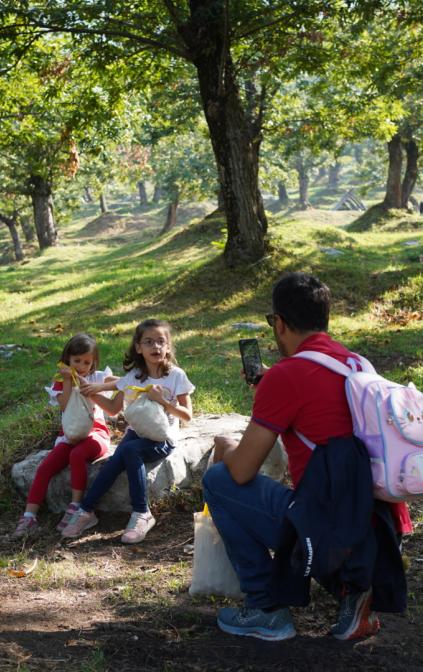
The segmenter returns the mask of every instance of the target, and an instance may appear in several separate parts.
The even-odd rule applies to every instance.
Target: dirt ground
[[[186,552],[193,539],[192,512],[189,505],[180,504],[154,510],[158,523],[143,543],[133,547],[123,547],[118,540],[128,516],[103,514],[99,525],[79,540],[60,542],[54,528],[57,517],[47,513],[41,518],[44,534],[29,544],[12,542],[9,537],[16,519],[9,515],[2,517],[0,529],[0,556],[3,560],[0,591],[1,630],[0,635],[0,672],[64,671],[69,672],[133,672],[140,669],[149,672],[224,672],[294,671],[307,672],[326,670],[414,672],[423,670],[421,643],[423,618],[421,580],[423,561],[422,526],[417,526],[416,533],[406,542],[405,551],[408,560],[409,606],[406,615],[382,615],[382,631],[378,636],[354,643],[335,641],[327,634],[338,607],[316,584],[313,588],[313,600],[307,609],[293,609],[298,636],[290,641],[270,643],[255,639],[230,636],[219,631],[215,623],[216,608],[224,602],[216,598],[191,598],[188,593],[192,557]],[[22,551],[26,552],[25,561],[38,559],[37,567],[26,577],[18,578],[9,575],[10,562],[14,558],[18,568]],[[9,566],[5,566],[4,558],[9,558]]]

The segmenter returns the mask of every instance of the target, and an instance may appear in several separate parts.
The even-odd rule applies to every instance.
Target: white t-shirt
[[[107,366],[104,371],[96,371],[86,376],[85,379],[88,383],[104,383],[106,378],[113,375],[112,370]],[[50,399],[49,403],[53,406],[58,406],[57,396],[63,393],[62,384],[53,382],[50,387],[46,386],[45,389],[49,395]],[[94,406],[94,421],[100,422],[105,425],[104,411],[96,404]],[[112,393],[101,393],[110,396]]]
[[[190,394],[195,390],[195,387],[188,378],[185,372],[180,368],[173,365],[168,375],[158,378],[148,377],[142,381],[136,377],[140,375],[139,369],[135,368],[130,371],[116,382],[117,389],[124,392],[124,400],[125,404],[131,403],[137,396],[136,392],[128,388],[129,386],[144,387],[148,385],[159,385],[163,388],[165,397],[167,401],[176,406],[177,402],[177,395]],[[167,414],[169,419],[171,443],[175,446],[179,432],[179,418],[171,414]]]

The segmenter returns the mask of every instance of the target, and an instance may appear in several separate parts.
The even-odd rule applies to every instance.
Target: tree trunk
[[[85,186],[84,189],[84,198],[87,203],[91,203],[93,202],[93,198],[90,187],[89,186]]]
[[[328,189],[337,190],[339,185],[339,178],[341,169],[341,165],[339,162],[335,162],[335,163],[329,166],[328,181]]]
[[[160,186],[156,184],[154,187],[154,190],[152,199],[154,203],[158,203],[160,200],[162,196],[162,190]]]
[[[148,200],[144,181],[141,180],[137,182],[139,197],[140,206],[143,206],[148,204]]]
[[[39,245],[41,250],[57,244],[57,232],[55,227],[51,187],[48,181],[41,176],[33,175],[30,179],[30,183],[32,188],[31,197],[33,206],[35,227]]]
[[[406,209],[417,180],[418,174],[418,167],[419,149],[413,138],[407,142],[403,144],[406,152],[406,166],[402,184],[402,207]]]
[[[224,197],[223,193],[222,188],[219,188],[218,193],[217,191],[218,210],[224,212],[225,206],[224,201]]]
[[[176,195],[173,201],[170,202],[168,207],[166,221],[159,235],[161,235],[167,232],[175,226],[177,221],[177,210],[179,202],[178,196]]]
[[[354,145],[354,158],[358,165],[361,165],[363,162],[363,146],[360,144],[356,144],[358,145]]]
[[[229,40],[226,22],[226,3],[213,0],[189,0],[191,19],[187,27],[181,30],[190,49],[197,72],[202,103],[211,138],[220,183],[223,195],[228,234],[224,255],[228,266],[256,261],[262,257],[265,251],[265,237],[267,222],[258,185],[258,138],[253,138],[242,105],[229,48]]]
[[[279,181],[281,182],[278,182],[278,198],[280,203],[282,207],[284,207],[288,206],[289,200],[289,198],[288,193],[284,182]]]
[[[16,261],[22,261],[24,258],[24,256],[18,232],[17,226],[17,222],[15,218],[11,218],[4,215],[0,214],[0,221],[4,223],[9,229],[12,239],[14,248],[14,252]]]
[[[300,156],[296,162],[296,168],[298,176],[299,194],[299,199],[298,206],[300,210],[305,210],[311,207],[308,198],[309,181],[309,177],[307,169],[303,161]]]
[[[99,201],[100,209],[102,214],[107,213],[108,211],[107,201],[104,193],[102,191],[100,194]]]
[[[385,199],[384,197],[383,206],[386,209],[402,207],[402,193],[401,176],[403,156],[401,138],[399,134],[395,134],[388,143],[389,163]]]
[[[326,166],[320,166],[318,170],[316,181],[317,182],[323,179],[327,174],[327,170]]]
[[[26,242],[31,242],[34,238],[34,232],[33,227],[32,227],[28,217],[24,215],[24,216],[20,215],[19,219]]]

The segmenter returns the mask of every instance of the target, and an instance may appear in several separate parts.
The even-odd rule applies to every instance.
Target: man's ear
[[[274,324],[277,335],[280,336],[284,334],[286,330],[286,324],[282,317],[279,315],[275,315],[275,324]]]

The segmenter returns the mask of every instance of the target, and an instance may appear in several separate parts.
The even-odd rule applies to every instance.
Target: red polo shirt
[[[288,357],[282,359],[267,371],[257,387],[252,416],[254,422],[280,434],[288,455],[289,469],[294,486],[298,484],[312,454],[312,450],[295,434],[294,429],[313,443],[319,445],[327,443],[330,438],[344,437],[352,434],[352,420],[345,392],[345,381],[344,377],[312,361],[296,358]],[[348,359],[353,358],[359,363],[359,358],[324,332],[320,332],[307,338],[301,343],[296,352],[307,350],[316,351],[327,354],[348,365]],[[407,505],[393,505],[393,511],[399,531],[410,532],[412,528]]]

